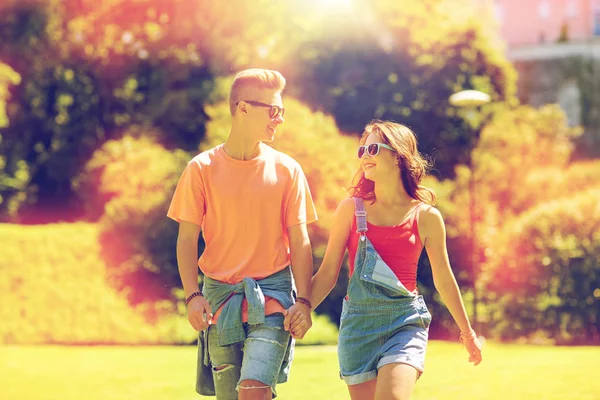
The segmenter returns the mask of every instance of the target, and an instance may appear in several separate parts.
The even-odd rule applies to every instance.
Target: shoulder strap
[[[419,202],[410,212],[411,215],[410,216],[411,219],[413,224],[416,222],[418,222],[418,217],[420,209],[424,204],[423,202]]]
[[[355,205],[355,215],[356,219],[357,233],[362,234],[368,230],[367,225],[367,214],[364,208],[364,204],[362,198],[353,197]]]

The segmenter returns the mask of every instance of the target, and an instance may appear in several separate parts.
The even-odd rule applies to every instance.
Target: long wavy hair
[[[396,162],[400,179],[407,194],[414,199],[431,205],[435,204],[436,196],[433,190],[420,185],[421,180],[427,173],[433,164],[417,150],[417,138],[413,131],[404,125],[389,121],[372,120],[365,128],[359,143],[363,146],[367,138],[372,133],[378,133],[382,138],[384,142],[394,148],[396,152]],[[349,192],[352,197],[359,197],[375,203],[376,198],[374,190],[375,183],[365,177],[362,168],[359,168],[353,179]]]

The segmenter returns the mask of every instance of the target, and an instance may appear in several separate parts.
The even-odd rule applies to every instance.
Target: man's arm
[[[296,285],[298,297],[302,297],[310,299],[311,291],[311,281],[313,269],[312,250],[309,238],[306,224],[302,223],[288,228],[288,234],[290,242],[290,246],[292,270]]]
[[[192,294],[199,291],[198,284],[198,251],[197,247],[201,226],[190,222],[180,221],[177,243],[177,259],[179,272],[182,282],[186,299]],[[188,319],[193,328],[199,331],[207,328],[211,321],[212,315],[210,306],[205,298],[201,296],[196,296],[191,299],[187,306],[188,312]]]
[[[288,227],[288,235],[290,242],[291,261],[292,269],[297,291],[297,296],[307,299],[311,298],[311,281],[313,269],[312,250],[306,224],[302,223]],[[312,324],[310,313],[310,307],[304,303],[298,302],[287,311],[291,316],[299,312],[304,316],[306,323],[309,328]],[[289,323],[285,328],[294,334],[294,328],[290,329]],[[302,338],[304,334],[296,338]]]

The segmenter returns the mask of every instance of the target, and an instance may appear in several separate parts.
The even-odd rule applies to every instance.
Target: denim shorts
[[[217,339],[217,326],[211,325],[208,329],[208,349],[213,369],[213,375],[216,394],[219,400],[237,399],[240,382],[244,380],[255,380],[271,387],[273,398],[276,397],[276,384],[285,382],[288,376],[280,373],[282,364],[288,355],[287,351],[290,338],[290,333],[284,330],[283,325],[284,318],[282,314],[276,313],[265,317],[265,323],[256,325],[243,324],[246,335],[245,341],[226,346],[219,346]],[[227,365],[224,369],[215,370],[220,366]]]
[[[344,300],[339,335],[338,354],[340,366],[340,376],[349,385],[359,384],[376,378],[378,369],[386,364],[401,363],[410,365],[417,369],[419,378],[423,371],[428,337],[428,330],[431,320],[431,316],[421,295],[387,302],[369,303],[354,303],[348,300]]]

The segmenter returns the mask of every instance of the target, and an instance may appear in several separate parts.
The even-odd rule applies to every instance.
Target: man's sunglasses
[[[395,152],[394,148],[386,144],[380,143],[373,143],[367,146],[363,145],[358,147],[357,151],[357,155],[359,159],[363,157],[366,151],[370,156],[374,156],[378,155],[381,147],[385,148],[391,151]]]
[[[267,104],[260,102],[249,100],[240,100],[254,106],[265,107],[270,108],[269,114],[270,118],[274,119],[280,116],[283,117],[285,113],[285,108],[275,105]],[[240,103],[238,102],[235,104],[237,105]]]

